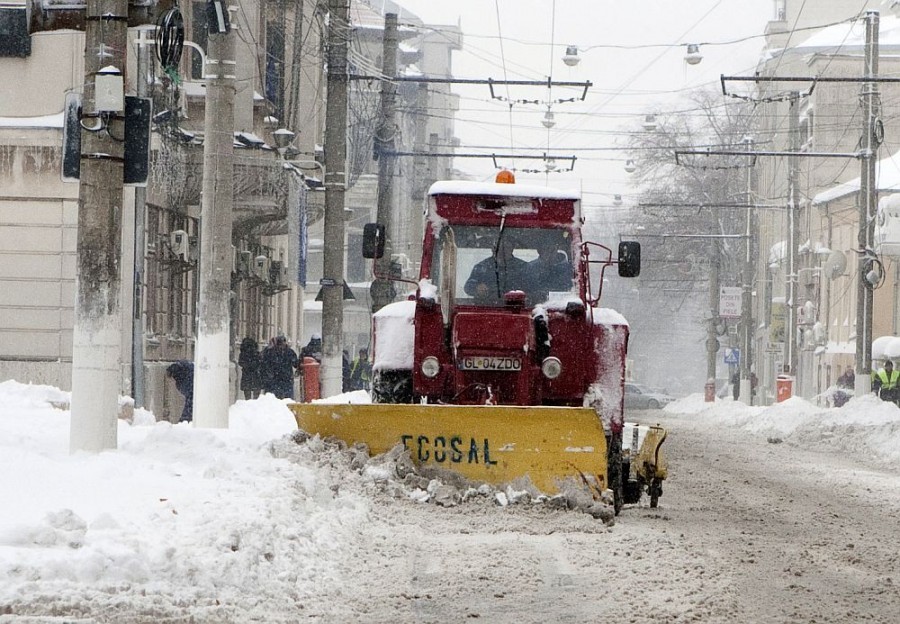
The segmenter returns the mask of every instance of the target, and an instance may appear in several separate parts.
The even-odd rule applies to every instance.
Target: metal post
[[[393,182],[395,161],[395,135],[397,131],[395,118],[396,84],[393,79],[396,73],[396,58],[398,46],[397,15],[388,12],[385,16],[385,25],[383,37],[382,70],[384,78],[381,82],[381,117],[375,138],[375,156],[378,160],[377,222],[384,225],[386,233],[385,250],[384,255],[375,261],[375,273],[376,277],[371,286],[372,304],[372,311],[376,312],[392,301],[392,288],[389,280],[376,276],[387,276],[390,272],[392,241]]]
[[[143,407],[145,399],[144,355],[143,288],[146,240],[145,236],[146,186],[136,186],[135,191],[134,214],[134,234],[133,247],[134,255],[133,278],[132,348],[131,361],[132,395],[136,407]],[[154,29],[140,29],[137,43],[137,69],[136,90],[137,96],[143,98],[148,96],[150,51],[147,47],[156,43],[146,36]]]
[[[327,43],[327,79],[325,148],[325,197],[322,299],[323,366],[321,370],[323,396],[338,395],[342,389],[343,295],[344,253],[344,197],[346,188],[347,92],[348,87],[347,52],[351,32],[349,20],[349,0],[328,0],[329,17]]]
[[[81,162],[79,194],[73,339],[70,451],[98,451],[117,448],[118,397],[120,389],[122,353],[121,310],[121,236],[123,192],[124,134],[124,86],[106,93],[121,96],[122,109],[110,111],[111,102],[101,103],[95,84],[102,69],[112,66],[123,74],[126,66],[128,0],[87,0],[84,66],[84,91],[82,107]]]
[[[868,81],[863,83],[861,94],[864,106],[864,126],[863,130],[858,223],[859,260],[857,274],[856,368],[855,391],[856,395],[867,394],[871,389],[872,347],[873,290],[865,277],[870,267],[867,258],[871,252],[873,245],[876,204],[875,144],[874,137],[876,118],[875,105],[878,91],[876,82]],[[879,12],[869,10],[866,14],[865,78],[872,79],[878,75],[878,50]]]
[[[797,296],[799,253],[798,249],[800,196],[799,179],[799,158],[794,154],[789,157],[789,195],[787,215],[788,221],[787,256],[788,263],[786,279],[787,292],[786,311],[787,317],[785,339],[785,362],[789,367],[789,374],[795,377],[795,383],[801,378],[798,374],[797,319],[798,307]],[[799,152],[799,111],[800,93],[792,92],[790,98],[789,131],[790,151],[794,153]],[[795,394],[798,388],[794,388]]]
[[[225,33],[210,33],[205,70],[206,88],[204,149],[200,231],[198,331],[195,353],[194,392],[194,424],[199,427],[227,428],[231,393],[229,384],[231,335],[230,328],[230,313],[232,250],[233,167],[235,70],[235,24]]]
[[[753,250],[755,227],[754,219],[755,213],[755,208],[749,207],[745,215],[745,260],[743,270],[743,281],[741,319],[742,333],[741,331],[742,342],[740,388],[740,395],[746,404],[752,405],[751,361],[751,352],[753,340],[754,326],[752,315],[752,285],[754,273]],[[751,206],[751,170],[748,165],[747,169],[746,192],[746,205]],[[753,139],[746,136],[744,140],[748,153],[752,152],[753,146]]]
[[[707,347],[707,380],[716,380],[716,359],[719,348],[718,335],[718,329],[720,321],[719,314],[719,256],[718,243],[713,241],[712,255],[709,266],[709,294],[710,316],[708,328]]]

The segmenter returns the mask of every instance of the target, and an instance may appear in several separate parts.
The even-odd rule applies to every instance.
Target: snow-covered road
[[[397,472],[397,457],[370,458],[299,434],[286,405],[270,396],[232,406],[228,431],[156,422],[150,413],[138,412],[133,423],[120,422],[118,450],[93,455],[68,453],[69,413],[59,407],[68,397],[57,389],[3,382],[0,393],[0,624],[97,623],[410,623],[480,621],[520,624],[559,622],[706,623],[897,622],[900,611],[900,520],[900,410],[871,396],[854,399],[841,409],[821,409],[799,398],[771,407],[748,407],[728,400],[707,404],[695,394],[658,411],[632,414],[644,424],[659,422],[670,430],[665,446],[671,469],[659,507],[626,506],[612,528],[584,513],[525,502],[501,506],[491,491],[449,508]]]
[[[469,503],[451,510],[392,499],[373,506],[371,521],[379,538],[368,535],[358,545],[358,562],[345,583],[322,595],[305,597],[305,613],[323,621],[412,622],[484,621],[529,623],[602,621],[604,617],[626,622],[896,622],[900,611],[900,557],[896,543],[900,505],[900,478],[830,454],[811,452],[772,438],[697,422],[691,417],[648,412],[643,415],[669,428],[670,477],[658,509],[650,509],[646,501],[626,508],[610,530],[583,514],[517,506],[501,509],[489,504]]]

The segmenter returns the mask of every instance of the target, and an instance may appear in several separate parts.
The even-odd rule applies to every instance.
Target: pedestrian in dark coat
[[[261,359],[263,374],[263,390],[275,395],[278,399],[287,398],[294,399],[294,373],[298,365],[298,357],[295,351],[291,348],[282,334],[275,338],[274,343],[264,350]]]
[[[300,353],[300,357],[313,357],[317,362],[321,363],[322,359],[322,340],[320,334],[312,334],[311,338],[307,345],[302,348]]]
[[[348,350],[344,349],[342,353],[342,392],[348,392],[350,389],[350,385],[351,363]]]
[[[180,422],[192,422],[193,387],[194,367],[193,362],[186,360],[179,360],[169,365],[166,370],[166,376],[174,380],[176,388],[184,397],[184,406],[180,420]]]
[[[241,343],[238,362],[241,372],[240,388],[243,392],[246,400],[258,398],[262,386],[261,371],[261,361],[257,343],[255,339],[251,337],[245,337]]]

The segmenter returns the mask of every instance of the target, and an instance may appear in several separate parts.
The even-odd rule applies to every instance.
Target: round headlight
[[[560,360],[555,357],[548,357],[542,362],[541,369],[544,376],[549,379],[555,379],[562,373],[562,366]]]
[[[433,356],[428,356],[422,361],[421,368],[422,372],[426,377],[431,378],[437,376],[440,370],[440,364],[437,358]]]

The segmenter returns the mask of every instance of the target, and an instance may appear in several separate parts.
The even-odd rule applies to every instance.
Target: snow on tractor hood
[[[485,182],[459,181],[439,181],[430,186],[429,196],[441,195],[485,196],[506,197],[519,197],[539,199],[574,200],[581,200],[581,193],[574,190],[560,190],[542,186]]]
[[[388,370],[409,370],[413,368],[414,357],[413,353],[415,337],[414,328],[414,321],[416,305],[415,301],[407,300],[392,303],[385,306],[373,314],[373,321],[375,337],[373,367],[373,371]]]
[[[594,308],[593,314],[594,324],[614,326],[614,325],[629,326],[627,319],[622,314],[615,310],[610,308]]]

